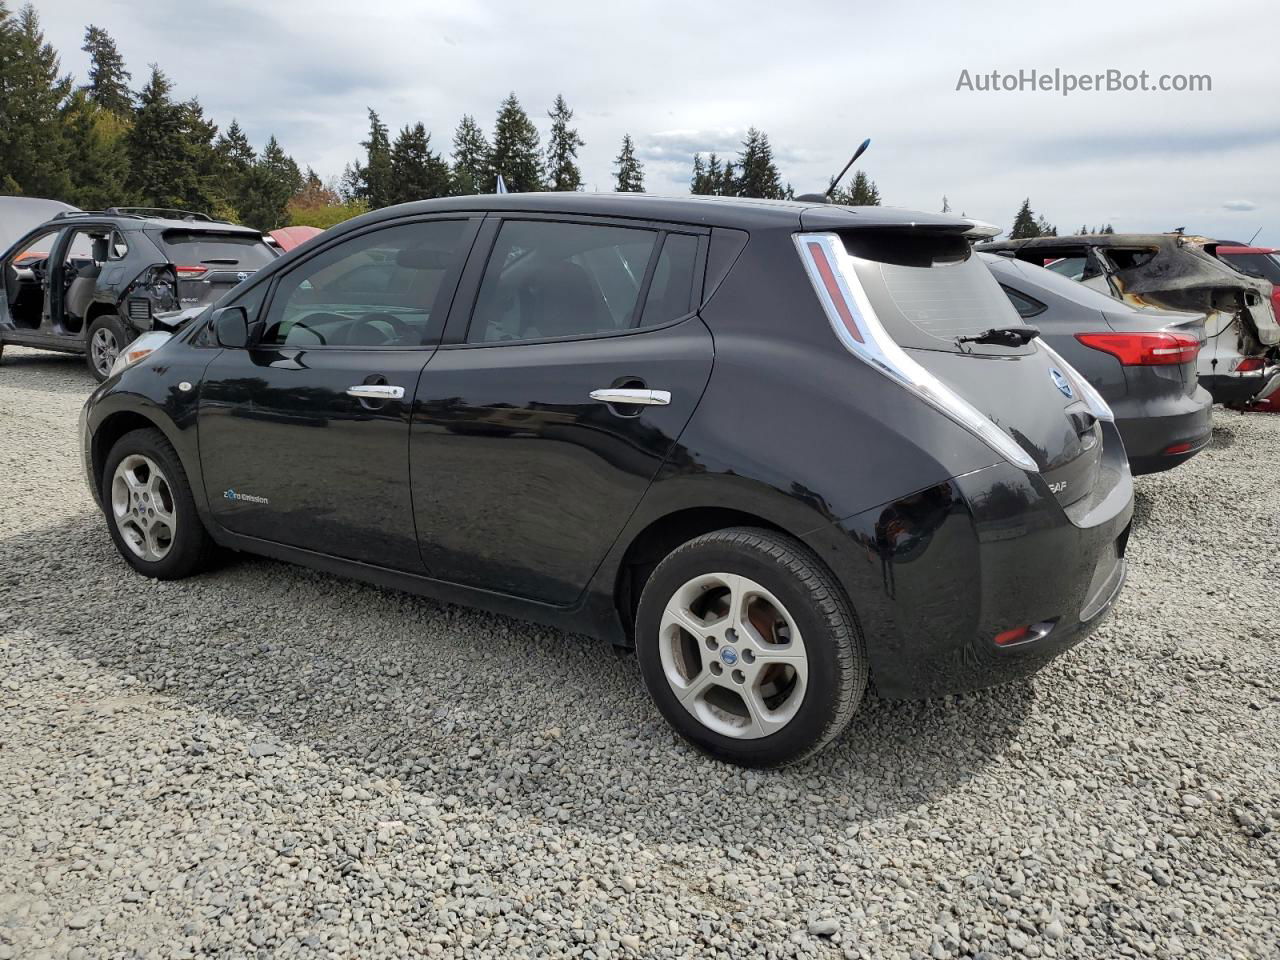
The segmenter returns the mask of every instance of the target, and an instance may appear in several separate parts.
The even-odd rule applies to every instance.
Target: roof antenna
[[[1263,228],[1260,226],[1257,231],[1253,234],[1246,246],[1253,246],[1255,241]]]
[[[841,180],[857,160],[869,147],[871,141],[868,137],[861,144],[837,176],[832,179],[825,193],[819,194],[813,193],[800,195],[794,199],[799,201],[821,203],[831,203],[831,197]]]

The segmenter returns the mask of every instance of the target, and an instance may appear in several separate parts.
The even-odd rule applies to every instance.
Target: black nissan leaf
[[[627,195],[515,194],[425,201],[379,210],[328,231],[258,272],[175,335],[151,333],[134,342],[83,410],[85,471],[121,556],[142,575],[170,579],[197,573],[216,548],[255,553],[595,635],[636,651],[653,702],[679,732],[709,754],[745,765],[771,766],[809,755],[841,733],[873,680],[882,697],[926,697],[990,685],[1035,670],[1086,635],[1111,607],[1122,585],[1134,494],[1125,454],[1106,402],[1022,320],[965,238],[971,222],[945,215],[788,202]]]

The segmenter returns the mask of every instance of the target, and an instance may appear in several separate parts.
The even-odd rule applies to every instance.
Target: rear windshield
[[[199,231],[165,230],[160,235],[159,240],[162,251],[177,265],[197,265],[235,267],[239,269],[259,269],[275,259],[275,255],[260,237],[250,234],[222,234]]]
[[[977,335],[993,328],[1023,325],[1022,320],[985,265],[972,255],[961,260],[939,261],[929,266],[910,266],[855,257],[854,262],[857,275],[877,315],[889,334],[902,346],[923,349],[1003,355],[1017,355],[1033,352],[1033,346],[1007,347],[988,344],[957,344],[957,338]]]
[[[1237,270],[1248,275],[1261,278],[1280,285],[1280,264],[1273,255],[1255,253],[1253,254],[1223,254],[1222,259]]]

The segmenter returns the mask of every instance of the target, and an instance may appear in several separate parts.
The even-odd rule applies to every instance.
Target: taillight
[[[1089,333],[1076,335],[1076,339],[1086,346],[1109,354],[1117,358],[1124,366],[1178,365],[1194,361],[1200,349],[1200,340],[1193,335],[1181,333]]]
[[[1265,369],[1266,361],[1264,357],[1252,356],[1239,359],[1235,364],[1234,371],[1240,373],[1257,372]]]
[[[175,268],[179,279],[198,279],[208,272],[209,268],[201,265],[177,265]]]
[[[804,266],[833,331],[847,350],[883,375],[887,376],[975,435],[1003,457],[1027,471],[1038,472],[1037,463],[1019,444],[992,421],[902,350],[883,327],[861,284],[850,258],[838,236],[831,233],[797,234],[794,239]]]

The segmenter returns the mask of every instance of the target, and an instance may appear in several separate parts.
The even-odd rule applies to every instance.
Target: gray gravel
[[[981,694],[926,703],[868,701],[849,733],[806,766],[753,774],[706,760],[675,739],[646,700],[634,660],[585,639],[260,560],[242,559],[186,583],[157,584],[126,572],[83,488],[76,447],[76,410],[92,384],[79,360],[10,349],[0,364],[0,937],[0,957],[388,957],[1121,957],[1259,958],[1280,956],[1280,663],[1276,622],[1276,546],[1280,541],[1280,417],[1217,412],[1215,448],[1173,473],[1141,480],[1129,586],[1110,621],[1091,639],[1032,680]]]

